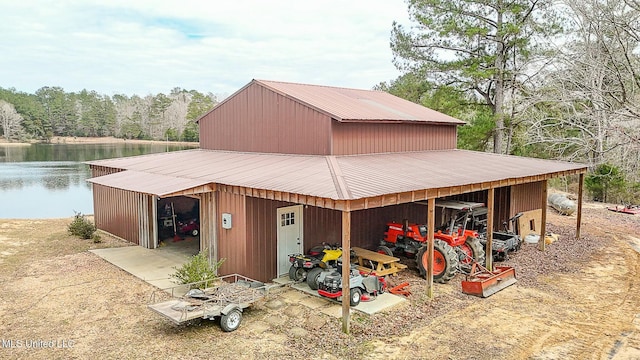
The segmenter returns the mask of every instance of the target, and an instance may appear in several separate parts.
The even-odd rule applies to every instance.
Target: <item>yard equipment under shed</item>
[[[516,283],[517,281],[514,268],[507,266],[496,266],[492,272],[480,264],[474,263],[471,271],[461,283],[463,293],[470,295],[486,298]]]

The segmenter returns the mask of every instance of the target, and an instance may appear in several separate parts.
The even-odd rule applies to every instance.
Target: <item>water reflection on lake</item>
[[[89,167],[82,163],[85,161],[188,149],[194,147],[158,144],[123,143],[105,144],[34,144],[30,146],[8,146],[0,144],[0,218],[45,218],[72,217],[76,211],[86,214],[93,213],[91,185],[85,181],[91,176]]]

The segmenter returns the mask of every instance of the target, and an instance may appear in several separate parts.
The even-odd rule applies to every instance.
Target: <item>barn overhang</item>
[[[127,170],[93,178],[86,180],[91,183],[117,189],[130,191],[160,197],[159,198],[183,195],[192,195],[212,191],[214,187],[208,181],[167,175],[144,172],[132,170]]]
[[[502,187],[542,181],[561,176],[584,174],[588,168],[584,165],[572,163],[461,150],[429,151],[335,156],[261,153],[205,150],[200,149],[186,151],[88,162],[93,167],[118,169],[123,171],[90,179],[91,183],[164,197],[187,194],[194,195],[216,190],[265,199],[279,200],[331,209],[353,211],[424,200]]]

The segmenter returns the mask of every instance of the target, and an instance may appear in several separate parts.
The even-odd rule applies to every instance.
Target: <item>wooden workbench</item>
[[[356,247],[352,247],[353,252],[355,253],[358,260],[359,270],[366,272],[373,272],[379,276],[393,275],[402,270],[407,268],[407,265],[399,263],[399,258],[390,256],[373,251]],[[373,268],[371,267],[371,263],[373,263]]]

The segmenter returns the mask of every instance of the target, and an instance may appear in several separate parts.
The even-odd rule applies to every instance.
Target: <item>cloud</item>
[[[254,78],[361,88],[369,88],[377,83],[395,78],[400,73],[392,66],[389,39],[392,21],[407,22],[406,4],[402,0],[338,1],[260,1],[238,0],[231,2],[191,1],[82,1],[60,0],[53,3],[33,0],[5,3],[0,17],[0,52],[0,86],[31,92],[43,86],[60,86],[69,91],[78,91],[84,88],[107,94],[119,93],[145,95],[149,93],[167,92],[176,87],[216,93],[232,93]]]

